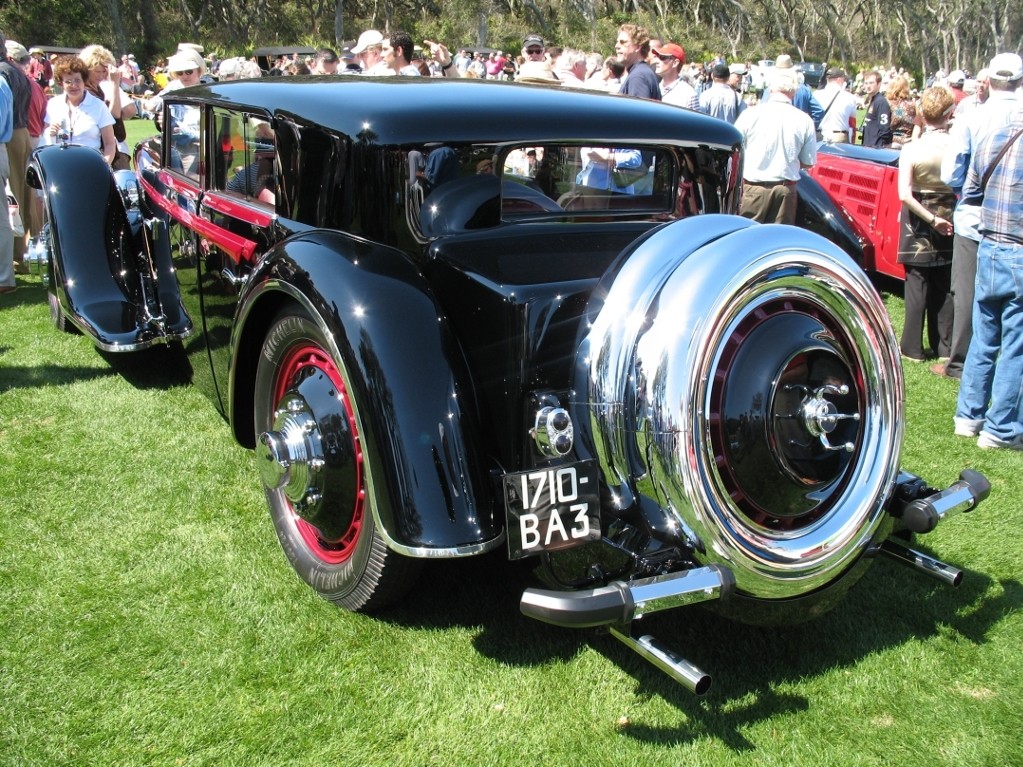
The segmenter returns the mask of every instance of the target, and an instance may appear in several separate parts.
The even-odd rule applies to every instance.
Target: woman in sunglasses
[[[174,91],[199,84],[202,76],[205,72],[205,63],[199,53],[191,49],[180,50],[168,59],[167,70],[171,80],[159,94],[143,102],[143,109],[155,115],[157,121],[162,120],[163,106],[163,96]],[[180,166],[187,173],[192,173],[198,153],[199,123],[200,111],[197,107],[182,105],[172,105],[170,112],[170,133],[174,145],[180,154]],[[173,164],[179,163],[176,158]]]
[[[44,117],[42,143],[50,145],[65,142],[90,147],[101,152],[109,165],[114,159],[118,148],[113,129],[114,119],[104,102],[87,91],[86,86],[90,74],[88,66],[78,56],[65,56],[58,59],[54,67],[55,82],[63,89],[62,93],[49,99]]]

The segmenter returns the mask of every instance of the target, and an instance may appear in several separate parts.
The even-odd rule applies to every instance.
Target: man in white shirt
[[[655,72],[660,78],[660,88],[662,101],[695,110],[699,110],[699,99],[695,90],[681,75],[682,68],[686,61],[684,49],[675,43],[670,43],[652,50],[656,60]]]
[[[420,70],[410,62],[414,53],[414,43],[410,35],[403,31],[395,31],[383,44],[383,58],[390,69],[390,73],[402,76],[421,76]]]
[[[742,136],[744,148],[742,201],[739,214],[763,223],[795,224],[798,197],[795,187],[802,169],[812,167],[816,161],[816,136],[812,119],[791,103],[799,82],[793,74],[783,70],[770,76],[770,97],[758,106],[745,110],[734,123]]]
[[[830,143],[850,143],[852,126],[856,124],[855,118],[857,107],[856,97],[845,88],[848,81],[847,73],[841,68],[831,68],[825,73],[826,85],[814,94],[824,113],[819,125],[823,141]]]

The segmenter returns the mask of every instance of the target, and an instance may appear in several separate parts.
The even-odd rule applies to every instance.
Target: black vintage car
[[[350,610],[376,611],[402,598],[433,559],[471,556],[502,548],[510,559],[535,557],[539,582],[521,596],[522,613],[560,626],[603,628],[698,693],[711,679],[655,638],[635,634],[635,621],[650,612],[701,602],[741,621],[797,621],[829,608],[882,553],[954,585],[961,572],[907,546],[954,512],[971,510],[989,491],[983,476],[969,472],[943,491],[899,469],[904,391],[898,347],[879,297],[857,265],[833,243],[802,228],[758,225],[736,215],[741,174],[740,138],[730,125],[686,110],[646,101],[512,83],[388,78],[289,78],[197,86],[166,97],[162,135],[136,148],[137,171],[111,174],[96,151],[74,146],[45,148],[32,157],[29,182],[44,191],[49,225],[32,252],[46,276],[55,324],[79,330],[105,351],[128,352],[166,343],[224,415],[239,442],[250,447],[282,548],[297,573],[322,596]]]

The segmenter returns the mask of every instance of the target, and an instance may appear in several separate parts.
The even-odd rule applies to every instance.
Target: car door
[[[277,182],[275,140],[270,116],[249,110],[208,107],[204,189],[196,211],[201,235],[197,242],[197,266],[208,350],[215,383],[223,409],[227,412],[228,383],[231,333],[241,288],[251,274],[255,263],[271,244],[271,226],[274,220]]]

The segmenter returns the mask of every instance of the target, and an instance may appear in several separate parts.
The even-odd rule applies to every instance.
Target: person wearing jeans
[[[1023,141],[1018,140],[1023,131],[1023,110],[1019,110],[1008,125],[995,131],[979,148],[970,167],[964,194],[983,193],[979,231],[982,237],[978,250],[972,337],[962,374],[955,418],[955,434],[962,436],[979,435],[978,447],[1023,450],[1023,424],[1021,420],[1021,400],[1023,396],[1023,236],[1018,223],[1023,216]],[[988,183],[982,191],[981,179],[988,173]],[[1007,144],[1009,149],[999,158],[999,153]]]
[[[1016,93],[1021,81],[1012,77],[1019,57],[1015,54],[1003,53],[995,56],[988,66],[990,89],[988,101],[955,118],[950,133],[950,145],[942,163],[941,180],[957,191],[963,189],[974,152],[994,130],[1004,125],[1023,102]],[[936,363],[930,368],[933,373],[960,379],[971,337],[977,250],[982,235],[978,232],[979,206],[962,194],[953,215],[954,231],[951,285],[954,307],[953,327],[949,357],[946,363]],[[997,66],[995,79],[990,78],[990,65]]]

